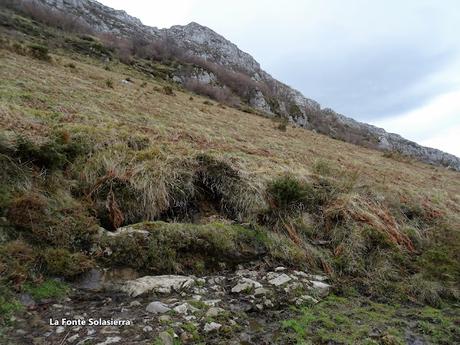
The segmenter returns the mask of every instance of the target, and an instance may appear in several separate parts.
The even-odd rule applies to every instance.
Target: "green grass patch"
[[[6,323],[8,323],[8,319],[16,312],[22,309],[22,305],[16,299],[11,291],[6,287],[0,285],[0,326]]]
[[[345,298],[331,295],[318,304],[300,309],[299,317],[284,321],[283,326],[286,333],[286,340],[299,344],[406,344],[409,338],[436,344],[450,344],[457,343],[460,338],[460,332],[456,326],[460,316],[458,308],[452,307],[446,307],[439,309],[428,307],[422,308],[416,305],[384,304],[375,302],[363,297],[351,298]]]
[[[66,283],[59,281],[50,279],[38,284],[31,284],[29,283],[24,285],[24,291],[30,294],[33,298],[38,300],[42,299],[57,298],[61,298],[67,295],[70,289]]]

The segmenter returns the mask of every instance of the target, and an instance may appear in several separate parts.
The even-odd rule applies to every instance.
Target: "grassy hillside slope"
[[[230,267],[251,260],[263,260],[271,265],[281,264],[325,273],[331,277],[337,294],[344,296],[365,296],[381,302],[418,303],[439,307],[458,303],[460,276],[460,173],[352,145],[305,130],[284,125],[250,111],[246,112],[223,105],[181,89],[163,79],[146,74],[114,57],[109,60],[98,58],[92,50],[82,52],[56,42],[87,42],[99,48],[98,39],[76,36],[46,27],[22,17],[12,17],[12,22],[2,28],[0,52],[0,157],[2,167],[0,191],[0,271],[3,296],[0,300],[0,311],[5,318],[18,308],[13,298],[19,292],[29,290],[55,276],[71,279],[94,266],[130,266],[146,273],[186,272],[201,273],[219,269],[218,260]],[[115,254],[108,257],[103,253],[108,237],[100,234],[100,225],[110,232],[123,225],[160,220],[154,231],[162,231],[147,245],[137,238],[117,241]],[[170,68],[170,64],[155,64],[157,70]],[[285,325],[295,330],[301,320]],[[312,335],[299,332],[299,341]],[[318,317],[313,310],[303,317]],[[208,256],[202,254],[203,243]],[[50,53],[42,47],[48,44]],[[458,310],[452,315],[458,320]]]

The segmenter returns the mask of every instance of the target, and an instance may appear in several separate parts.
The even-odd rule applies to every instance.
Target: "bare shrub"
[[[134,53],[134,46],[133,41],[129,40],[130,39],[122,38],[118,37],[112,33],[105,32],[107,33],[101,33],[97,35],[103,45],[115,52],[121,62],[127,64],[131,64]]]
[[[147,59],[145,58],[150,58],[150,43],[145,38],[138,36],[136,36],[131,39],[132,47],[131,52],[132,50],[132,54],[140,58]]]
[[[45,61],[51,61],[51,57],[50,57],[48,48],[44,46],[35,44],[29,46],[29,51],[31,56],[37,59]]]
[[[167,95],[171,96],[175,96],[175,94],[172,88],[170,88],[172,87],[168,85],[163,87],[163,92]]]
[[[36,1],[28,0],[16,0],[14,1],[7,1],[6,6],[15,10],[41,23],[67,31],[77,33],[90,33],[93,31],[85,21],[78,17],[61,11],[52,9]]]
[[[226,88],[215,86],[205,83],[203,83],[193,79],[189,79],[185,81],[184,86],[186,89],[200,95],[206,96],[215,100],[221,103],[224,103],[232,106],[236,106],[238,104],[238,100],[232,94],[228,88]]]
[[[284,117],[277,117],[272,120],[276,123],[277,123],[276,129],[281,130],[279,131],[285,132],[287,131],[287,127],[289,123],[288,119]]]
[[[107,79],[105,82],[107,87],[110,88],[112,88],[113,90],[114,84],[112,79],[111,79]]]
[[[239,72],[235,72],[228,70],[221,66],[216,65],[213,71],[217,76],[218,79],[222,84],[227,86],[231,89],[241,98],[246,102],[248,102],[258,87],[258,83],[250,78],[248,75]]]
[[[174,60],[185,61],[186,54],[184,49],[180,48],[171,38],[165,36],[165,38],[154,41],[148,46],[150,53],[151,58],[155,60],[161,61]]]
[[[350,223],[354,222],[361,226],[366,225],[380,236],[382,241],[401,246],[411,252],[415,251],[414,245],[408,236],[402,231],[400,226],[388,208],[376,201],[369,198],[362,197],[355,194],[348,194],[339,197],[327,206],[324,212],[326,219],[326,225],[329,227],[334,225],[337,220]]]
[[[190,55],[181,56],[182,61],[193,64],[215,74],[220,84],[227,86],[230,89],[239,97],[244,101],[248,103],[254,92],[257,90],[264,92],[267,88],[263,83],[255,81],[245,73],[232,71],[222,66],[199,57]]]
[[[415,160],[414,159],[397,150],[391,150],[383,153],[383,157],[395,160],[396,161],[402,162],[405,163],[411,163]]]

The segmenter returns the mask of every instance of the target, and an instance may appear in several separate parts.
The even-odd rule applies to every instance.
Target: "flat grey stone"
[[[134,297],[141,295],[148,292],[169,293],[174,291],[179,292],[190,287],[194,284],[195,280],[194,278],[186,276],[174,275],[162,275],[160,276],[145,276],[137,279],[124,282],[118,286],[118,290],[125,292]]]
[[[214,322],[209,322],[211,323],[206,323],[204,327],[204,331],[207,333],[217,331],[221,328],[222,325],[218,323]]]
[[[280,286],[292,280],[292,278],[288,276],[289,275],[283,273],[274,278],[270,280],[269,279],[269,283],[276,286]]]
[[[146,308],[146,311],[155,314],[163,314],[171,310],[167,305],[163,303],[158,301],[153,301],[155,302],[151,302]]]

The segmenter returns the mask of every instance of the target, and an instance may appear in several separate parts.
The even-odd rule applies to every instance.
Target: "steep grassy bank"
[[[355,300],[360,296],[372,299],[373,303],[418,303],[438,307],[452,305],[453,320],[458,319],[458,288],[460,281],[460,181],[458,173],[406,160],[396,160],[382,154],[297,128],[285,127],[267,118],[218,104],[183,90],[159,76],[152,76],[120,62],[116,55],[94,39],[86,39],[45,27],[26,18],[14,17],[14,25],[2,26],[0,57],[0,161],[2,166],[0,192],[0,266],[2,294],[0,310],[4,321],[18,308],[17,293],[44,287],[48,294],[60,296],[65,288],[50,288],[49,277],[64,277],[68,282],[94,266],[129,266],[147,273],[202,273],[254,260],[263,261],[272,266],[281,264],[325,273],[332,278],[336,294]],[[147,231],[152,235],[132,234],[117,238],[106,233],[136,223],[133,228]],[[88,44],[87,50],[71,49],[66,40]],[[307,318],[319,318],[315,310],[307,311]],[[55,43],[59,35],[67,39]],[[156,65],[164,70],[171,66]]]

